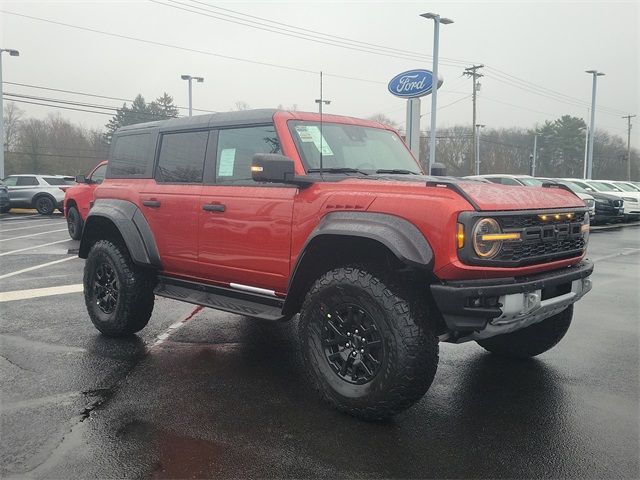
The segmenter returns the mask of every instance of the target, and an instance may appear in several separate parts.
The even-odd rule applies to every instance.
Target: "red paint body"
[[[63,210],[66,216],[69,207],[76,206],[83,221],[85,220],[89,212],[91,202],[94,200],[94,193],[99,183],[87,183],[77,184],[65,190],[64,205]],[[93,175],[100,167],[107,165],[107,161],[103,161],[94,167],[87,177],[90,182]]]
[[[408,220],[422,232],[432,249],[435,257],[434,274],[442,280],[517,276],[556,269],[579,262],[583,256],[518,268],[495,268],[464,265],[457,257],[456,226],[459,212],[474,210],[467,200],[450,188],[426,187],[424,183],[360,178],[349,178],[337,182],[318,182],[302,190],[294,186],[282,186],[194,185],[162,185],[151,179],[108,179],[95,191],[96,198],[122,199],[135,203],[147,219],[154,234],[165,274],[222,285],[237,283],[273,290],[279,295],[285,295],[290,277],[305,243],[324,215],[337,211],[363,211],[390,214]],[[464,182],[464,189],[481,210],[492,211],[567,208],[584,208],[583,202],[571,193],[560,189],[513,187],[476,182]],[[296,174],[305,175],[304,167],[287,126],[289,120],[319,121],[318,114],[291,112],[276,112],[274,121],[283,154],[295,161]],[[324,114],[324,122],[355,124],[394,131],[376,122]],[[225,204],[225,212],[203,211],[201,204]],[[159,200],[163,207],[155,209],[142,205],[144,200]]]

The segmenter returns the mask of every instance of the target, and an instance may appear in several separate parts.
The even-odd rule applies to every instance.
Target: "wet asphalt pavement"
[[[330,476],[363,478],[502,477],[640,478],[639,409],[640,227],[593,233],[588,256],[596,262],[593,291],[577,304],[573,324],[564,340],[555,348],[531,361],[507,361],[491,355],[475,344],[441,345],[439,369],[430,391],[416,406],[384,423],[365,423],[328,409],[304,385],[303,374],[297,361],[295,324],[265,323],[159,298],[150,325],[130,340],[111,340],[99,335],[89,322],[80,290],[60,295],[38,289],[81,284],[83,261],[69,254],[79,243],[67,239],[63,217],[47,218],[13,214],[0,216],[0,477],[63,478],[326,478]]]

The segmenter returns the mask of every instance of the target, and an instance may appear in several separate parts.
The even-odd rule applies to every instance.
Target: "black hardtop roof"
[[[224,126],[252,124],[269,123],[273,122],[273,116],[277,109],[257,109],[250,110],[216,113],[187,117],[173,118],[166,120],[142,123],[122,127],[117,130],[116,134],[127,133],[132,133],[136,131],[158,128],[162,130],[175,129],[175,130],[205,128]]]

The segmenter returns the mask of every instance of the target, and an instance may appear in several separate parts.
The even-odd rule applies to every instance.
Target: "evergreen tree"
[[[164,94],[148,105],[141,93],[136,96],[130,107],[125,104],[119,109],[114,117],[110,120],[106,126],[106,137],[108,142],[110,142],[114,132],[119,128],[124,126],[176,117],[178,116],[178,109],[173,103],[173,98],[165,92]]]

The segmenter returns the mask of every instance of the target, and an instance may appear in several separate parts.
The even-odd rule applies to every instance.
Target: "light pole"
[[[453,23],[453,20],[446,18],[442,18],[439,14],[431,13],[426,13],[419,15],[422,17],[434,20],[434,43],[433,48],[432,89],[431,94],[432,98],[431,115],[430,147],[428,167],[428,173],[430,176],[432,166],[435,161],[436,141],[436,119],[437,101],[438,79],[438,63],[439,41],[439,28],[440,24],[449,24]]]
[[[181,79],[189,81],[188,82],[188,96],[189,112],[189,116],[192,116],[192,80],[196,80],[198,83],[202,83],[205,79],[202,77],[196,77],[189,75],[181,75]]]
[[[590,70],[585,72],[592,74],[593,79],[592,88],[591,116],[589,130],[588,154],[586,178],[591,180],[593,172],[593,148],[595,128],[595,107],[597,84],[597,77],[606,75],[602,72],[598,72],[597,70]]]
[[[476,129],[476,158],[475,171],[475,175],[479,175],[480,173],[480,129],[485,127],[487,125],[481,124],[477,124],[475,125]]]
[[[534,140],[533,153],[531,157],[532,162],[531,163],[531,177],[535,177],[536,168],[537,156],[537,139],[540,133],[536,132],[535,132],[534,136]]]
[[[10,56],[19,56],[19,51],[14,49],[0,49],[0,148],[0,179],[4,178],[5,174],[4,165],[5,135],[4,130],[4,116],[3,95],[2,72],[2,53],[5,52],[9,53]]]

